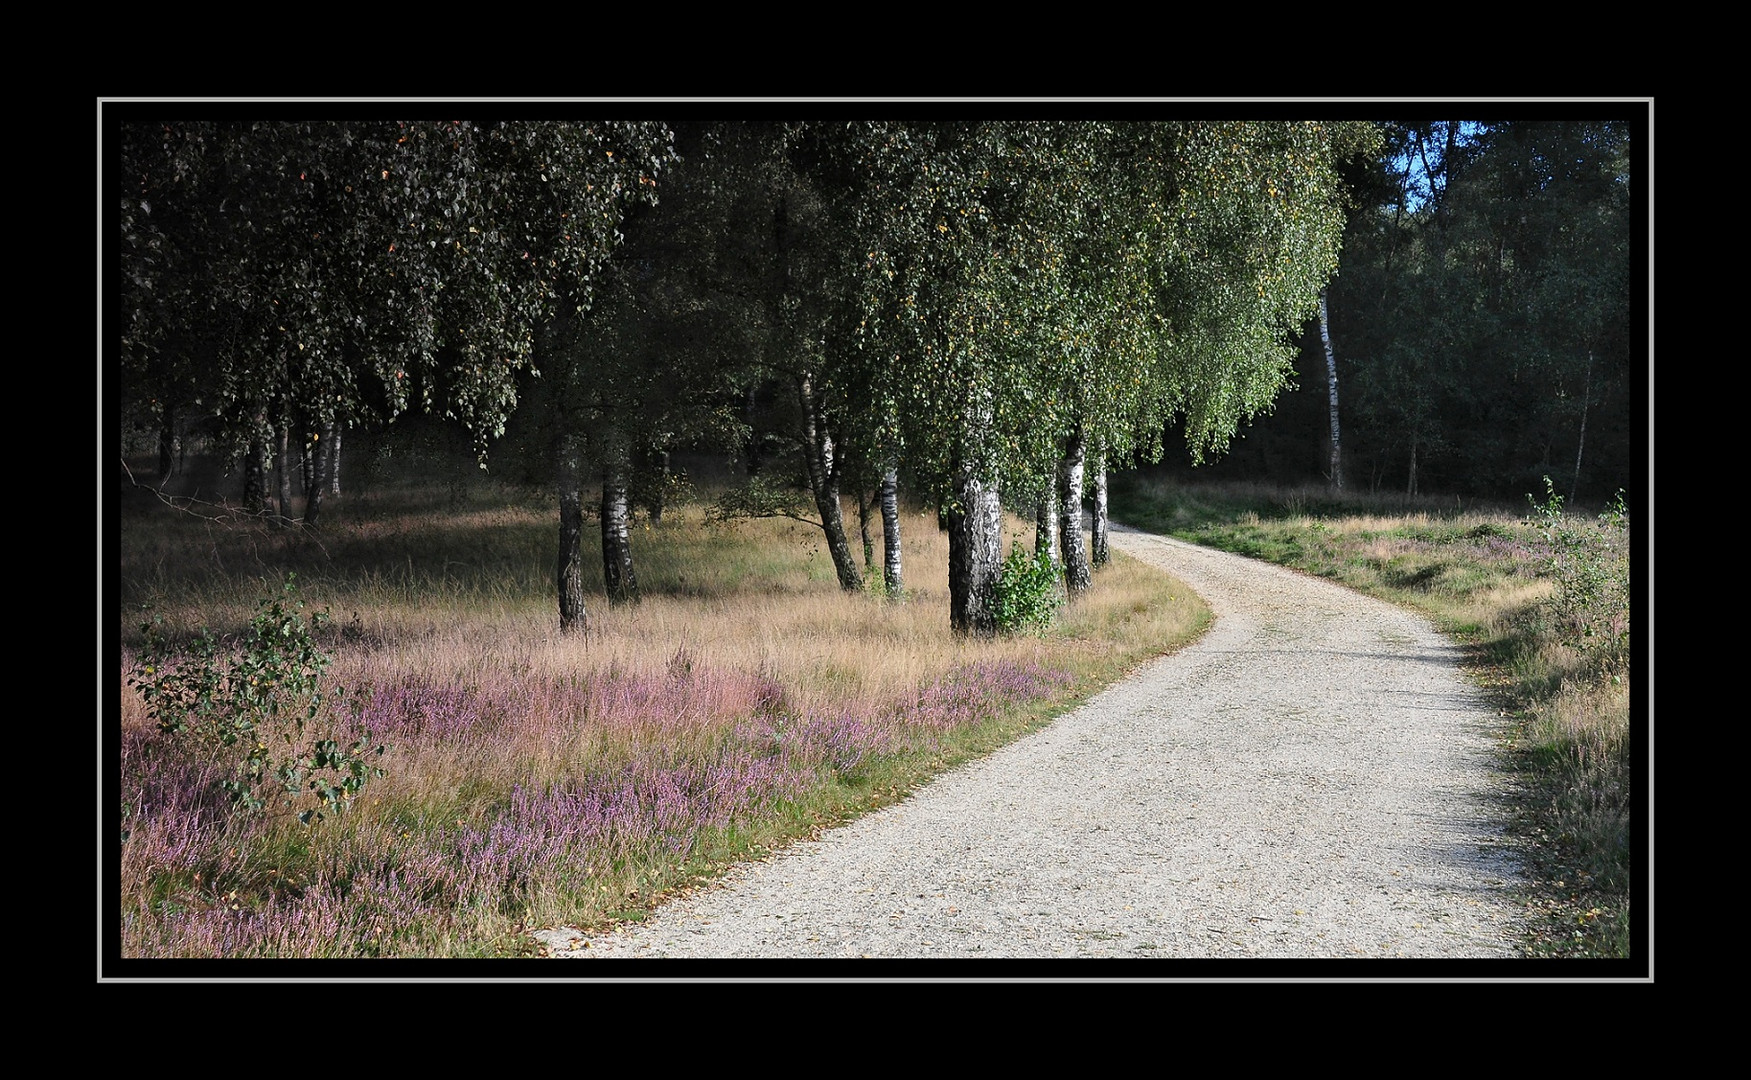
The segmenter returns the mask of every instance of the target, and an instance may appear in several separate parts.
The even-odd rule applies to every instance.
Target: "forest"
[[[106,366],[125,451],[155,444],[161,486],[194,444],[219,456],[248,510],[314,527],[355,446],[425,413],[468,433],[481,468],[542,483],[558,497],[556,599],[562,629],[589,625],[579,577],[586,519],[597,511],[607,598],[637,599],[629,520],[640,509],[660,519],[676,453],[706,451],[736,460],[741,482],[717,502],[724,516],[791,516],[814,522],[845,590],[864,587],[842,505],[854,502],[864,538],[879,516],[887,591],[904,588],[896,508],[901,491],[936,507],[950,538],[954,627],[982,636],[993,632],[1001,507],[1032,517],[1073,595],[1102,555],[1107,473],[1157,461],[1219,477],[1517,501],[1550,475],[1569,498],[1603,502],[1638,485],[1645,348],[1645,211],[1635,195],[1636,115],[1621,119],[1465,121],[1019,120],[978,121],[144,121],[125,113],[113,142],[116,353]],[[1081,551],[1083,505],[1092,501],[1093,551]]]

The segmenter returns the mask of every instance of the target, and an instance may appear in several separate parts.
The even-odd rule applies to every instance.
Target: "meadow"
[[[725,868],[900,798],[933,775],[1027,733],[1141,662],[1196,638],[1210,612],[1173,580],[1120,556],[1045,630],[971,642],[948,631],[947,538],[918,506],[904,517],[905,596],[840,591],[817,528],[781,519],[711,522],[699,503],[638,520],[633,543],[643,601],[615,607],[602,600],[599,562],[586,557],[589,631],[559,635],[553,587],[557,519],[552,497],[488,480],[379,483],[330,503],[320,530],[283,529],[209,503],[170,503],[133,488],[116,511],[120,714],[103,745],[113,749],[120,816],[118,935],[121,958],[487,958],[537,955],[529,930],[561,924],[597,928],[640,918],[669,895],[709,880]],[[1011,533],[1031,547],[1031,526],[1013,519]]]

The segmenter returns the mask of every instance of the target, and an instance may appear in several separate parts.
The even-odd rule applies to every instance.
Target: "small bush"
[[[1563,513],[1563,497],[1555,493],[1550,477],[1545,477],[1546,498],[1542,504],[1529,494],[1530,522],[1539,529],[1550,548],[1549,571],[1558,585],[1552,603],[1557,624],[1565,644],[1598,657],[1603,667],[1616,669],[1627,661],[1630,633],[1630,567],[1628,555],[1629,516],[1621,492],[1595,521],[1576,519]]]
[[[1064,600],[1064,594],[1057,569],[1046,552],[1030,554],[1016,541],[1001,567],[992,598],[996,627],[1003,633],[1041,632],[1052,624]]]
[[[231,767],[219,785],[240,809],[257,812],[288,807],[307,825],[322,819],[325,811],[339,812],[382,769],[370,765],[368,755],[381,756],[384,746],[369,747],[369,733],[360,733],[344,744],[331,733],[314,731],[325,704],[342,693],[322,683],[331,658],[317,647],[312,633],[328,621],[327,611],[305,621],[292,574],[287,576],[281,595],[262,599],[247,631],[235,642],[226,642],[203,627],[189,646],[179,648],[167,640],[158,617],[141,625],[145,644],[128,677],[162,732]]]

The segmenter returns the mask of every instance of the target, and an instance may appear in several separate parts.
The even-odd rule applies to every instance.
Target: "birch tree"
[[[1060,527],[1066,586],[1072,596],[1088,587],[1095,558],[1082,543],[1082,500],[1091,468],[1101,489],[1110,459],[1160,455],[1160,429],[1176,416],[1187,423],[1195,456],[1221,448],[1240,421],[1268,408],[1292,369],[1292,336],[1311,313],[1317,293],[1335,268],[1342,220],[1334,162],[1344,143],[1365,133],[1312,121],[1193,124],[1070,124],[1041,138],[1022,250],[1035,258],[1025,279],[1032,338],[1046,360],[1041,421],[1058,431]],[[1105,506],[1098,508],[1097,537],[1104,562]]]
[[[942,506],[949,533],[951,624],[958,631],[984,636],[995,631],[992,595],[1001,561],[1002,482],[1024,432],[1030,386],[1013,338],[1003,332],[1004,261],[992,250],[991,203],[1006,179],[1003,167],[1006,131],[1000,124],[859,123],[824,132],[823,144],[857,247],[854,254],[858,322],[852,333],[865,359],[868,398],[889,447],[904,447],[909,471],[925,496]]]

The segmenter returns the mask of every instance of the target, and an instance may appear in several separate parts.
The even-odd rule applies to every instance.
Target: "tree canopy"
[[[1176,441],[1194,463],[1213,459],[1293,383],[1302,335],[1326,289],[1351,436],[1346,455],[1374,474],[1417,464],[1482,487],[1573,455],[1575,486],[1595,458],[1611,459],[1631,355],[1632,130],[1619,122],[1045,119],[663,123],[654,121],[129,120],[115,128],[120,325],[114,363],[130,415],[171,430],[187,412],[209,418],[235,449],[311,445],[347,424],[425,410],[460,423],[483,458],[528,397],[565,507],[560,581],[574,581],[583,464],[598,464],[629,579],[624,526],[636,458],[746,429],[753,400],[781,402],[798,477],[810,490],[844,587],[862,587],[839,521],[840,483],[906,485],[950,522],[956,626],[988,633],[999,505],[1030,511],[1056,489],[1067,514],[1081,505],[1081,462],[1156,461]],[[1488,429],[1513,433],[1459,473],[1452,450]]]
[[[134,400],[179,396],[216,413],[234,434],[296,419],[312,431],[344,411],[392,417],[415,406],[459,420],[485,445],[516,406],[517,371],[529,365],[536,327],[555,310],[587,308],[593,279],[620,239],[619,222],[629,206],[651,199],[672,155],[667,127],[658,123],[395,121],[127,122],[119,133],[121,299],[130,319],[120,342],[120,365]]]

